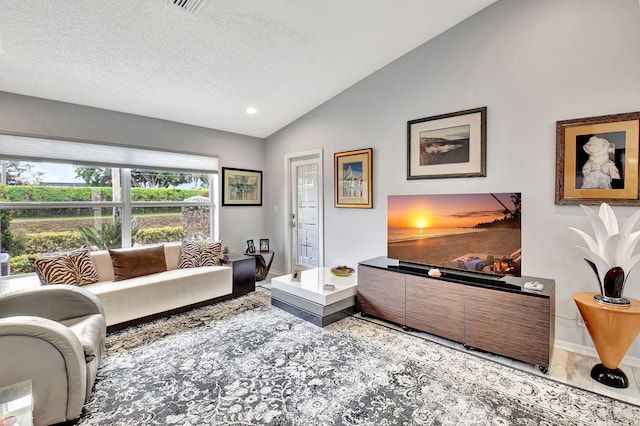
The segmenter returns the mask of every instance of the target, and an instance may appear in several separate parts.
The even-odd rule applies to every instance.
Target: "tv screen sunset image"
[[[441,266],[497,274],[519,275],[521,260],[521,193],[485,193],[477,194],[392,195],[388,197],[388,258],[437,266]]]

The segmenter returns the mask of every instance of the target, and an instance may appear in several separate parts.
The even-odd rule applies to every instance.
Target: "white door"
[[[287,163],[288,185],[287,191],[288,197],[287,222],[287,267],[288,271],[295,269],[305,269],[323,266],[323,235],[322,231],[323,213],[322,168],[322,150],[309,152],[289,155],[285,158]]]

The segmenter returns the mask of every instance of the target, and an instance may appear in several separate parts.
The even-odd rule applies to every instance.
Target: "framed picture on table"
[[[556,204],[600,204],[605,202],[611,205],[640,205],[639,192],[638,166],[640,146],[640,112],[632,112],[612,115],[556,121],[556,183],[555,200]]]

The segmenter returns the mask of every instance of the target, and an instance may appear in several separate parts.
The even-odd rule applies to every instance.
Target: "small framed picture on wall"
[[[372,199],[372,148],[336,153],[334,155],[335,180],[334,185],[335,193],[334,206],[337,208],[373,208]]]
[[[222,167],[222,206],[262,206],[262,171],[242,169],[237,169]]]

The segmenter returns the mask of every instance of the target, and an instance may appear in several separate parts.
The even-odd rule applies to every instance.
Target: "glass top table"
[[[291,274],[271,279],[272,297],[272,304],[299,317],[322,327],[355,313],[357,281],[356,273],[348,277],[336,276],[331,273],[329,267],[305,270],[301,272],[300,281],[295,281]],[[331,285],[331,289],[325,288],[327,284]]]
[[[32,380],[26,380],[15,384],[0,387],[0,426],[33,426],[33,411]]]

